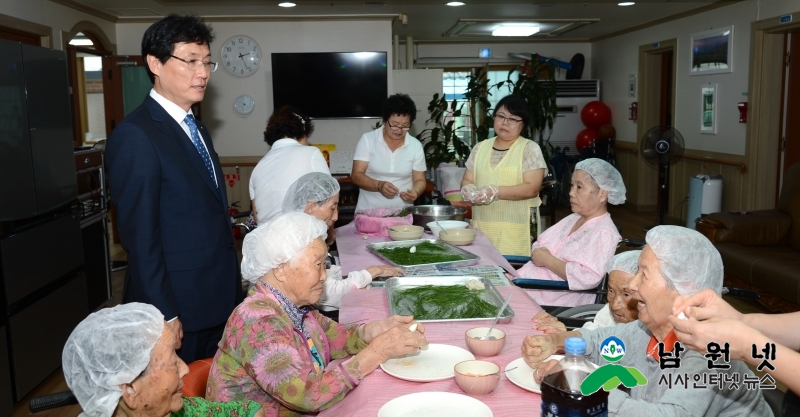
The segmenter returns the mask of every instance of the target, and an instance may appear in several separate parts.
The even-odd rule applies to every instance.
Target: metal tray
[[[466,282],[472,279],[477,279],[483,283],[486,288],[480,298],[495,305],[498,310],[504,302],[504,299],[489,279],[472,276],[414,276],[410,277],[395,277],[387,279],[384,285],[389,303],[390,315],[402,314],[408,314],[405,312],[396,310],[394,301],[398,291],[411,287],[427,285],[437,285],[441,286],[456,285],[465,285]],[[422,322],[455,322],[470,321],[493,320],[494,316],[489,317],[460,319],[442,319],[418,320]],[[509,322],[514,315],[512,308],[508,305],[500,316],[498,323],[504,324]]]
[[[480,257],[470,252],[440,240],[434,239],[420,239],[413,240],[371,243],[366,245],[367,250],[371,252],[385,262],[392,265],[400,267],[407,271],[410,269],[435,266],[454,267],[473,265],[479,262]],[[449,253],[460,256],[465,260],[409,265],[400,265],[388,259],[378,252],[376,252],[376,249],[403,247],[410,247],[418,245],[425,242],[429,242],[446,249]]]

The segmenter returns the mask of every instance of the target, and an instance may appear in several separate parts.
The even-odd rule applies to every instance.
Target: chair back
[[[183,377],[184,386],[183,387],[183,397],[205,397],[207,383],[210,370],[213,360],[213,358],[207,358],[205,359],[201,359],[188,364],[189,369],[189,373]]]

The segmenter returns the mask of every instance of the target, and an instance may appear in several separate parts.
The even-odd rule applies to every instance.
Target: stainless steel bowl
[[[453,206],[441,205],[422,205],[409,207],[409,211],[413,214],[413,224],[416,225],[421,226],[426,230],[430,230],[427,225],[427,223],[435,221],[452,220],[464,221],[464,215],[467,209]]]

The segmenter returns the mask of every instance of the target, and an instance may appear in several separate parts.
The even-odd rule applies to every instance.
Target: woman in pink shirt
[[[624,204],[626,190],[620,174],[612,165],[600,159],[593,158],[578,162],[574,171],[569,195],[571,208],[573,213],[548,229],[538,237],[532,246],[531,260],[517,271],[520,277],[549,280],[566,280],[572,290],[590,289],[597,286],[605,273],[605,266],[612,257],[621,238],[607,211],[607,204]],[[565,292],[529,290],[531,297],[541,305],[574,306],[594,303],[594,295]]]

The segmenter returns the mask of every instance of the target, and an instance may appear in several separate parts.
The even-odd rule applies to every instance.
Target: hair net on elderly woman
[[[97,311],[86,318],[74,329],[67,341],[62,354],[62,363],[65,380],[81,405],[85,415],[95,417],[112,417],[122,395],[120,385],[130,383],[147,368],[153,350],[162,333],[164,326],[164,317],[153,305],[140,303],[129,303]]]
[[[614,166],[603,160],[595,158],[591,158],[578,162],[575,167],[575,170],[582,170],[592,177],[599,187],[604,190],[608,191],[608,203],[615,205],[623,204],[626,199],[626,188],[619,172]]]
[[[253,283],[273,269],[284,263],[288,262],[313,241],[318,238],[327,239],[327,226],[324,222],[304,213],[291,212],[281,214],[273,218],[267,223],[257,228],[245,236],[242,252],[243,256],[241,267],[243,279]]]
[[[317,172],[312,172],[302,176],[290,186],[285,195],[282,205],[282,212],[303,212],[308,202],[315,202],[320,205],[335,195],[340,192],[340,186],[337,180],[328,174]]]
[[[646,235],[646,242],[659,260],[662,276],[682,295],[687,295],[695,293],[705,288],[711,289],[720,295],[723,279],[723,265],[720,254],[706,237],[694,230],[678,226],[658,226],[651,229]]]
[[[638,260],[642,250],[635,250],[633,251],[627,251],[616,255],[609,261],[606,267],[606,272],[610,273],[615,270],[624,272],[631,275],[635,275],[638,271]]]

